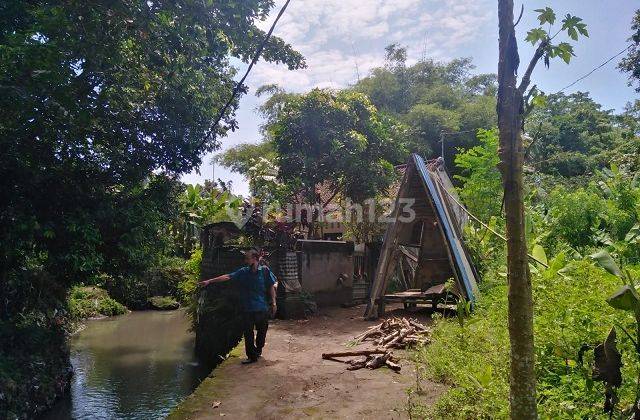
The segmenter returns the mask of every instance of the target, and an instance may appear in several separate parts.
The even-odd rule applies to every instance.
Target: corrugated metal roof
[[[458,222],[453,214],[445,191],[443,191],[443,185],[437,185],[438,180],[433,177],[440,177],[443,175],[428,170],[423,159],[418,154],[413,154],[412,158],[435,206],[439,221],[442,225],[445,235],[447,241],[453,257],[456,263],[456,270],[464,284],[467,299],[474,301],[477,288],[476,274],[471,262],[465,250],[460,233],[455,226]]]
[[[396,220],[398,216],[398,199],[410,197],[416,200],[414,205],[416,209],[421,209],[416,220],[427,220],[440,226],[436,231],[441,239],[442,251],[446,249],[450,270],[456,282],[456,289],[461,297],[472,301],[476,298],[478,276],[463,242],[462,233],[464,225],[467,221],[467,215],[460,206],[453,186],[440,160],[431,161],[427,163],[418,154],[412,154],[408,161],[406,170],[397,192],[396,206],[390,218],[395,221],[390,224],[386,231],[375,279],[373,279],[369,304],[365,317],[375,317],[376,311],[374,307],[385,294],[388,281],[393,272],[393,267],[398,258],[394,256],[402,246],[399,237],[402,231],[406,231],[401,222]],[[422,263],[431,264],[427,258]],[[443,283],[442,279],[432,280]],[[434,285],[430,279],[428,286]]]

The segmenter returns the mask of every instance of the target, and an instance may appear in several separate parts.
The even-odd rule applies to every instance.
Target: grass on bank
[[[633,320],[629,313],[615,310],[606,303],[606,299],[620,286],[620,280],[587,261],[572,262],[558,272],[566,263],[561,255],[550,262],[551,268],[533,275],[535,348],[540,418],[609,418],[603,413],[604,389],[602,384],[591,379],[594,346],[604,340],[613,325],[622,326],[629,331],[633,331]],[[454,318],[440,319],[436,322],[431,344],[416,351],[417,367],[424,377],[451,385],[433,407],[413,406],[415,417],[463,419],[492,418],[508,418],[509,341],[507,327],[507,294],[506,279],[500,269],[493,269],[486,274],[475,311],[462,325]],[[619,391],[621,401],[617,407],[624,409],[634,402],[636,373],[639,368],[630,342],[618,327],[618,345],[623,357],[623,384]],[[580,349],[585,350],[581,362]]]
[[[104,316],[113,316],[127,313],[126,307],[109,296],[106,290],[93,286],[74,286],[69,293],[68,302],[69,314],[72,319],[83,319]]]

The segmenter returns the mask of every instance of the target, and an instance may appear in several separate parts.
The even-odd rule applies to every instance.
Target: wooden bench
[[[454,293],[446,291],[445,283],[431,287],[424,291],[420,289],[409,289],[401,292],[386,294],[382,297],[382,302],[378,302],[380,312],[384,313],[384,307],[386,302],[402,302],[405,308],[415,307],[419,304],[424,304],[431,305],[432,309],[435,311],[440,303],[445,304],[455,302],[458,298]]]

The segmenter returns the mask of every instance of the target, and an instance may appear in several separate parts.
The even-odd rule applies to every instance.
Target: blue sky
[[[258,142],[260,138],[259,127],[262,121],[255,109],[263,99],[253,95],[257,87],[267,83],[276,83],[291,91],[303,92],[315,87],[347,87],[368,74],[371,69],[384,63],[384,46],[394,42],[407,46],[409,63],[417,61],[422,55],[444,61],[459,57],[472,57],[478,73],[497,72],[497,0],[292,0],[274,33],[290,43],[306,57],[308,68],[301,71],[289,71],[284,67],[259,61],[246,81],[251,91],[241,99],[237,117],[240,129],[221,140],[222,150],[242,142]],[[575,43],[576,55],[569,66],[558,60],[554,61],[549,69],[539,64],[533,76],[533,82],[546,92],[557,91],[591,70],[624,48],[630,35],[630,24],[635,10],[640,8],[638,0],[533,0],[524,2],[525,12],[517,28],[522,69],[534,51],[531,45],[524,42],[525,32],[538,24],[534,9],[551,6],[559,17],[569,13],[583,17],[591,36]],[[626,103],[640,97],[627,83],[627,77],[616,69],[618,58],[567,91],[589,91],[594,99],[609,109],[621,110]],[[213,168],[209,154],[199,170],[182,177],[183,182],[195,183],[214,177],[233,181],[233,193],[248,194],[246,179],[217,165]],[[266,29],[285,0],[277,0],[272,16],[260,25]],[[515,2],[518,12],[522,2]]]

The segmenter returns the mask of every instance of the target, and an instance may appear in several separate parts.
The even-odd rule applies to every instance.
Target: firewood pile
[[[420,323],[415,319],[399,318],[396,317],[384,320],[381,324],[371,327],[361,334],[354,338],[354,342],[356,345],[366,341],[372,341],[375,345],[380,346],[384,349],[403,349],[420,344],[427,344],[429,340],[428,336],[430,332],[429,328]]]
[[[402,370],[398,358],[394,356],[392,349],[404,349],[411,346],[428,343],[429,328],[420,323],[415,319],[399,318],[395,317],[386,320],[379,324],[371,327],[361,334],[354,338],[351,344],[356,345],[366,341],[373,342],[378,348],[371,350],[359,350],[322,354],[322,359],[335,361],[348,364],[347,370],[356,370],[364,368],[375,369],[386,366],[396,372]],[[346,357],[357,357],[347,360],[340,359]]]

